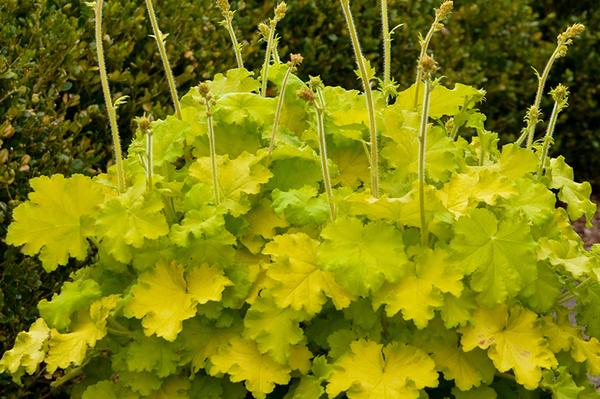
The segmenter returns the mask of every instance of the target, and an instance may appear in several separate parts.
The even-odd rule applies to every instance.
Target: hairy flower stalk
[[[148,191],[153,191],[153,173],[154,169],[153,148],[153,142],[152,137],[153,133],[151,129],[151,119],[145,116],[138,118],[138,124],[139,128],[144,134],[146,138],[145,158],[144,161],[146,172],[146,178]]]
[[[376,199],[379,195],[379,175],[378,142],[376,122],[375,105],[370,81],[374,77],[370,77],[367,69],[366,60],[363,56],[357,32],[350,7],[350,0],[340,0],[352,43],[355,57],[365,94],[367,110],[368,110],[370,141],[370,161],[371,193]]]
[[[419,67],[423,72],[424,83],[425,87],[423,95],[423,101],[418,139],[419,146],[418,163],[418,186],[419,204],[421,231],[421,246],[426,247],[429,241],[428,228],[425,211],[425,176],[426,154],[427,136],[431,88],[431,75],[438,69],[437,64],[432,57],[426,55],[421,58]]]
[[[177,118],[182,119],[181,111],[181,107],[176,89],[175,81],[168,58],[165,46],[165,41],[168,35],[162,33],[158,25],[156,15],[153,7],[152,0],[146,0],[146,6],[153,31],[153,36],[156,41],[167,79],[172,100]]]
[[[268,71],[272,56],[274,43],[275,33],[277,23],[283,19],[287,10],[287,4],[284,2],[280,2],[277,6],[275,10],[275,14],[273,18],[269,20],[269,29],[267,41],[267,46],[263,68],[261,94],[263,97],[266,96],[267,85],[268,79]]]
[[[116,109],[112,101],[105,63],[102,38],[102,16],[103,0],[97,0],[95,8],[95,37],[101,83],[111,129],[117,175],[118,192],[124,192],[126,187],[125,179],[125,175],[122,157],[122,153],[118,128],[116,112]]]
[[[544,137],[541,156],[537,174],[538,178],[541,178],[545,172],[546,160],[548,156],[549,148],[553,140],[553,136],[559,113],[567,107],[568,107],[568,100],[569,92],[567,87],[561,84],[556,87],[550,93],[554,100],[554,106],[548,125],[546,133]]]
[[[269,147],[268,152],[270,156],[274,148],[275,142],[275,136],[278,129],[279,124],[281,116],[282,107],[285,100],[286,89],[290,74],[295,71],[297,66],[301,64],[304,58],[299,54],[292,54],[288,63],[288,67],[286,71],[282,81],[273,125],[271,134]]]
[[[209,150],[211,162],[211,167],[214,195],[214,200],[217,205],[220,203],[220,193],[218,171],[215,144],[215,138],[213,120],[213,113],[212,108],[216,102],[207,83],[203,83],[198,86],[198,91],[200,95],[204,100],[206,108],[207,122],[208,128]]]
[[[414,109],[417,107],[420,93],[420,82],[422,81],[424,72],[421,67],[421,61],[427,53],[429,45],[434,33],[442,30],[444,27],[443,21],[452,13],[453,7],[453,1],[445,1],[441,4],[440,8],[435,10],[435,18],[424,39],[420,36],[419,40],[420,42],[420,54],[418,60],[417,71],[415,83]]]
[[[536,126],[541,119],[540,109],[541,101],[545,85],[551,69],[556,59],[561,58],[566,56],[569,46],[573,43],[573,39],[583,32],[586,27],[582,24],[578,23],[570,26],[563,32],[557,36],[557,45],[554,51],[550,57],[541,75],[536,72],[538,79],[538,86],[535,98],[534,103],[530,108],[526,117],[526,126],[516,143],[520,145],[527,138],[526,148],[530,149],[532,147]],[[530,117],[529,112],[537,113],[537,117]]]
[[[230,5],[229,0],[217,0],[217,5],[221,10],[222,14],[224,18],[220,24],[226,28],[229,34],[232,45],[235,55],[238,68],[244,68],[243,58],[241,52],[242,45],[238,42],[232,22],[235,12],[230,9]]]
[[[384,87],[388,87],[390,83],[391,77],[391,33],[389,29],[388,6],[387,0],[381,0],[381,11],[382,29],[383,41],[384,63],[384,77],[383,79]]]
[[[298,96],[313,106],[317,115],[317,130],[319,145],[319,152],[322,172],[325,191],[327,196],[330,207],[330,216],[331,220],[335,220],[336,216],[336,211],[329,168],[324,121],[325,105],[324,97],[322,92],[323,84],[320,77],[311,77],[309,84],[310,88],[305,87],[297,92]]]

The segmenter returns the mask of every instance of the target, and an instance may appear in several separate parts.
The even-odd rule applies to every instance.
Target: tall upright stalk
[[[301,64],[304,58],[299,54],[292,54],[288,63],[288,67],[285,73],[281,84],[279,96],[273,125],[270,140],[268,152],[270,156],[274,148],[275,142],[275,137],[280,121],[283,104],[285,100],[286,89],[290,74],[296,69],[297,65]]]
[[[221,22],[221,25],[225,27],[229,34],[232,45],[235,55],[238,68],[244,68],[243,57],[242,59],[241,49],[242,47],[239,43],[233,27],[233,17],[235,12],[230,9],[230,5],[228,0],[217,0],[217,5],[221,10],[224,18]]]
[[[426,157],[427,135],[429,114],[431,87],[431,75],[437,68],[435,61],[430,57],[426,55],[420,60],[420,66],[423,71],[424,81],[425,87],[423,95],[423,104],[421,112],[421,117],[418,138],[419,147],[418,160],[418,184],[419,206],[421,230],[421,246],[426,247],[429,241],[428,226],[426,218],[425,201],[425,175]]]
[[[537,175],[538,179],[542,177],[545,170],[546,159],[547,159],[549,150],[552,140],[559,113],[568,106],[568,97],[569,93],[567,87],[561,84],[560,84],[550,92],[554,100],[554,105],[543,142],[542,151],[538,167]]]
[[[269,20],[269,31],[267,41],[267,46],[263,68],[262,82],[261,90],[261,94],[263,97],[266,96],[267,85],[268,79],[268,70],[270,65],[273,52],[274,40],[275,36],[276,26],[279,21],[284,18],[287,11],[287,4],[284,2],[280,2],[277,6],[275,10],[275,14],[273,18]]]
[[[585,26],[578,23],[570,26],[563,32],[557,36],[557,45],[549,59],[541,75],[536,72],[538,79],[538,85],[533,105],[529,108],[528,113],[525,119],[527,123],[516,143],[520,145],[527,138],[526,146],[529,150],[532,146],[537,124],[541,119],[540,105],[545,85],[551,69],[556,59],[566,56],[568,50],[568,46],[572,44],[574,38],[580,34],[585,30]]]
[[[305,87],[298,92],[299,97],[313,105],[317,115],[317,131],[319,146],[319,153],[323,179],[325,191],[328,198],[330,209],[330,217],[332,221],[336,219],[336,208],[334,200],[333,192],[328,161],[327,147],[326,140],[324,117],[325,109],[325,103],[322,90],[323,84],[319,77],[312,77],[309,83],[310,89]]]
[[[435,10],[435,18],[425,37],[425,38],[420,37],[420,52],[418,60],[415,87],[414,108],[418,107],[418,103],[420,92],[420,83],[423,78],[423,71],[421,67],[421,60],[427,53],[429,45],[434,33],[440,31],[444,28],[444,24],[441,21],[445,20],[451,13],[453,8],[453,1],[445,1],[441,4],[440,8]]]
[[[213,119],[213,113],[212,108],[215,104],[215,100],[207,83],[203,83],[198,86],[198,91],[201,97],[203,97],[206,108],[207,124],[208,129],[209,149],[211,164],[211,169],[215,204],[220,204],[220,193],[218,171],[216,152]]]
[[[354,53],[360,76],[365,94],[366,104],[368,112],[370,140],[370,170],[371,192],[374,197],[379,197],[379,169],[378,142],[376,122],[375,103],[371,86],[371,81],[374,76],[369,76],[365,57],[363,56],[357,31],[354,22],[350,6],[350,0],[340,0],[340,2],[345,18],[353,47]]]
[[[117,175],[118,192],[124,192],[126,187],[124,167],[122,157],[122,153],[117,121],[116,110],[112,100],[105,63],[102,36],[102,18],[103,0],[97,0],[95,10],[95,37],[99,68],[101,84],[110,124],[111,129]]]
[[[173,75],[168,58],[165,46],[165,41],[168,35],[164,35],[159,28],[155,12],[153,7],[152,0],[145,0],[146,6],[153,31],[153,35],[156,41],[167,79],[172,100],[177,118],[182,119],[181,107],[177,93],[174,76]]]
[[[388,0],[381,0],[381,14],[382,28],[383,44],[384,62],[383,60],[384,68],[384,77],[383,79],[384,87],[388,87],[391,81],[391,33],[389,28],[388,7]]]

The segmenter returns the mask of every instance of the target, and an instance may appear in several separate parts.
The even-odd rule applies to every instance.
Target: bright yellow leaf
[[[187,277],[188,285],[188,292],[198,304],[204,304],[210,301],[221,301],[223,290],[228,286],[234,285],[233,284],[230,279],[224,276],[222,271],[215,266],[211,266],[204,264],[200,266],[193,268]]]
[[[258,399],[264,399],[268,393],[272,392],[276,384],[287,384],[290,380],[290,369],[276,362],[268,355],[261,354],[254,342],[238,338],[234,338],[230,341],[229,345],[211,358],[212,366],[209,373],[214,376],[220,373],[228,373],[232,382],[238,382],[245,381],[246,388]]]
[[[342,356],[335,364],[327,386],[327,392],[330,397],[334,397],[345,391],[349,399],[368,399],[372,398],[385,399],[415,399],[419,397],[419,391],[426,387],[435,387],[438,383],[438,377],[433,360],[425,353],[419,349],[408,345],[397,343],[392,343],[385,346],[372,341],[361,340],[352,342],[350,352]]]
[[[38,318],[31,326],[28,332],[22,332],[18,333],[13,348],[5,352],[0,360],[0,373],[7,371],[13,375],[13,380],[18,381],[23,373],[33,374],[37,370],[38,365],[45,359],[47,342],[50,337],[50,330],[43,319]]]
[[[557,360],[544,339],[544,335],[538,325],[537,315],[529,310],[516,306],[511,309],[510,313],[505,305],[501,305],[493,309],[485,308],[478,309],[473,316],[472,322],[469,326],[461,328],[463,350],[469,351],[477,347],[488,350],[488,355],[500,372],[506,372],[512,369],[518,383],[529,389],[536,389],[542,376],[542,369],[554,368],[557,364]]]

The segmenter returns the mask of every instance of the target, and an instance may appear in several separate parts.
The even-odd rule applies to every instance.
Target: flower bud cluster
[[[568,105],[568,98],[570,93],[569,92],[568,87],[567,87],[562,84],[558,84],[555,88],[550,91],[550,94],[554,100],[558,105],[560,109],[566,108]]]
[[[557,41],[558,47],[557,51],[558,57],[564,57],[568,51],[568,47],[572,44],[574,38],[580,35],[585,29],[585,25],[577,23],[570,26],[562,33],[557,36]]]
[[[433,27],[435,31],[440,31],[444,28],[444,24],[440,21],[442,21],[449,17],[453,10],[453,1],[447,0],[442,3],[439,8],[435,10],[435,21]]]

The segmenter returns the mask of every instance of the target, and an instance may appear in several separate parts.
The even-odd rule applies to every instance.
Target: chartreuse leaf
[[[378,292],[374,294],[373,302],[375,306],[385,304],[387,316],[392,317],[401,310],[404,320],[413,320],[416,326],[421,329],[427,326],[428,321],[434,317],[434,310],[444,304],[442,293],[450,293],[457,297],[462,293],[462,273],[449,262],[449,253],[444,250],[426,250],[415,259],[415,269],[413,273],[408,273],[400,279],[397,283],[387,284]]]
[[[148,371],[161,378],[174,374],[177,370],[181,359],[180,348],[172,343],[153,336],[147,337],[140,334],[134,341],[129,344],[123,354],[128,370],[136,372]]]
[[[206,368],[208,360],[217,353],[220,348],[226,347],[229,341],[235,337],[240,335],[242,328],[241,323],[236,323],[227,327],[220,327],[204,318],[197,317],[184,322],[184,328],[178,340],[180,340],[184,349],[182,359],[186,362],[191,362],[192,368],[194,372]]]
[[[327,392],[330,397],[334,397],[343,392],[351,399],[379,398],[384,399],[417,399],[420,390],[426,387],[435,387],[438,383],[438,377],[433,360],[425,353],[416,347],[396,342],[391,343],[384,347],[376,342],[365,340],[360,340],[351,343],[351,351],[337,360],[327,386]]]
[[[53,373],[58,368],[64,369],[72,365],[77,366],[82,364],[85,359],[88,348],[94,347],[98,341],[104,337],[107,333],[106,328],[107,319],[116,306],[119,298],[116,294],[102,298],[95,302],[90,306],[89,311],[83,311],[79,312],[68,333],[60,333],[54,329],[51,330],[48,353],[45,361],[47,365],[46,368],[49,373]]]
[[[325,269],[331,271],[338,282],[352,293],[358,295],[367,296],[369,292],[378,290],[385,281],[396,282],[404,273],[404,269],[407,259],[404,249],[402,234],[391,225],[383,222],[374,222],[364,225],[360,220],[352,218],[338,218],[335,222],[328,224],[321,232],[324,241],[319,250],[318,261]]]
[[[240,240],[253,254],[259,253],[267,240],[271,239],[275,236],[276,230],[289,226],[284,217],[276,214],[269,199],[263,199],[244,216],[248,226]]]
[[[211,361],[212,365],[209,371],[210,375],[217,375],[220,373],[228,373],[231,381],[236,382],[244,381],[246,387],[253,395],[256,399],[264,399],[268,393],[272,392],[276,384],[287,384],[290,379],[290,369],[276,362],[268,354],[261,354],[254,342],[237,337],[231,340],[227,347],[223,348],[216,354],[212,356]]]
[[[245,152],[235,159],[230,160],[227,156],[217,156],[218,164],[219,187],[221,195],[221,206],[230,211],[233,216],[238,216],[247,212],[250,208],[247,197],[248,195],[259,193],[262,185],[269,181],[272,175],[270,171],[258,162],[261,160],[255,156]],[[208,185],[212,188],[212,173],[210,163],[210,158],[199,158],[196,162],[191,165],[188,174],[203,184]]]
[[[571,220],[576,220],[585,215],[588,227],[591,227],[591,222],[596,211],[596,205],[590,200],[591,190],[591,186],[589,182],[577,183],[573,181],[574,176],[573,169],[567,165],[563,156],[559,156],[550,160],[551,182],[550,187],[554,189],[559,189],[558,199],[567,204],[567,211]]]
[[[330,206],[325,196],[319,196],[316,188],[312,186],[305,186],[299,189],[293,189],[285,192],[277,189],[272,191],[273,207],[276,213],[280,216],[284,216],[287,221],[294,225],[308,225],[313,224],[320,225],[330,218]]]
[[[454,331],[445,329],[439,318],[430,323],[429,327],[416,337],[416,344],[421,348],[426,349],[435,362],[437,370],[443,373],[445,380],[454,380],[456,387],[462,391],[468,391],[483,384],[488,384],[492,382],[496,371],[494,366],[484,351],[478,348],[467,352],[463,351],[460,347],[458,334]]]
[[[303,321],[307,316],[301,312],[288,308],[282,309],[278,307],[270,300],[261,297],[249,308],[244,319],[244,337],[251,339],[258,344],[257,346],[261,353],[267,353],[276,361],[282,364],[287,364],[290,354],[291,347],[301,342],[304,338],[303,330],[299,326],[299,322]]]
[[[461,342],[463,349],[468,352],[477,347],[488,350],[488,355],[499,372],[506,372],[512,369],[518,383],[531,390],[538,387],[542,376],[542,369],[548,369],[556,367],[557,363],[553,353],[545,342],[544,335],[539,326],[537,315],[531,311],[517,306],[512,307],[509,311],[505,305],[500,305],[495,308],[481,308],[476,311],[470,325],[459,330],[462,335]]]
[[[30,184],[33,190],[28,196],[29,200],[19,205],[13,212],[13,222],[8,228],[6,239],[6,243],[17,246],[23,245],[22,250],[24,254],[32,256],[38,254],[45,270],[50,271],[54,270],[60,265],[65,265],[70,257],[82,260],[86,257],[88,247],[87,238],[94,234],[93,218],[97,215],[99,206],[103,203],[105,197],[102,186],[85,176],[77,174],[69,178],[57,174],[50,177],[38,177],[30,180]]]
[[[99,398],[106,399],[136,399],[140,397],[128,389],[120,385],[115,384],[113,381],[101,381],[97,383],[89,386],[88,386],[82,395],[82,399],[95,399]]]
[[[219,379],[208,376],[194,376],[190,393],[190,399],[245,399],[247,392],[242,384],[236,384],[232,383],[226,379],[220,378]]]
[[[263,253],[272,257],[274,264],[269,267],[267,274],[276,284],[271,291],[275,304],[284,309],[288,307],[314,315],[320,312],[325,302],[327,297],[331,298],[336,308],[341,309],[349,305],[353,297],[336,282],[332,274],[319,268],[317,262],[319,242],[302,233],[279,235],[265,246]]]
[[[102,208],[96,222],[98,235],[104,240],[109,252],[119,261],[126,262],[132,257],[131,252],[124,248],[123,245],[129,245],[139,249],[143,246],[145,239],[156,239],[167,234],[169,229],[164,216],[161,212],[164,206],[162,200],[157,196],[152,195],[148,196],[141,195],[135,190],[131,190],[126,193],[108,200]]]
[[[469,215],[459,219],[455,226],[456,237],[451,244],[466,274],[472,274],[470,286],[473,290],[480,293],[479,299],[484,303],[489,304],[501,303],[517,295],[525,284],[534,280],[536,272],[535,243],[532,239],[528,225],[519,219],[511,219],[498,221],[495,215],[487,209],[473,209]]]
[[[583,249],[582,241],[569,240],[564,237],[556,240],[543,237],[538,240],[539,246],[538,259],[543,260],[547,260],[554,266],[559,266],[567,271],[575,278],[579,278],[587,274],[591,271],[591,258],[587,256]]]
[[[453,116],[459,113],[461,107],[471,108],[485,96],[485,91],[476,89],[470,86],[457,83],[453,89],[449,89],[439,84],[432,90],[430,100],[431,104],[429,113],[432,118],[439,118],[445,115],[449,116]],[[414,83],[411,87],[399,93],[396,99],[396,104],[399,108],[413,111],[416,86]],[[423,99],[419,97],[417,108],[421,107]],[[424,91],[422,82],[419,82],[421,94]]]
[[[225,221],[222,212],[217,208],[210,206],[206,206],[201,209],[192,209],[186,212],[184,219],[178,224],[172,225],[169,236],[172,242],[179,246],[186,247],[189,243],[191,238],[199,239],[212,236],[224,229]]]
[[[235,68],[227,71],[225,75],[219,73],[214,76],[213,80],[208,83],[212,94],[216,96],[221,96],[228,93],[248,93],[256,91],[260,88],[260,84],[257,80],[253,78],[254,73],[243,68]]]
[[[5,352],[0,360],[0,372],[3,373],[7,371],[12,374],[13,379],[16,383],[20,383],[20,378],[25,372],[30,375],[36,372],[38,365],[45,359],[48,341],[50,337],[50,330],[43,319],[39,317],[30,327],[29,332],[19,332],[16,338],[13,348]]]
[[[52,327],[62,331],[69,327],[73,313],[88,307],[95,300],[99,298],[102,294],[100,287],[96,281],[87,279],[83,279],[72,282],[65,282],[61,288],[60,294],[53,294],[51,301],[44,299],[39,302],[38,307],[40,314],[47,323]]]
[[[579,393],[583,391],[586,387],[579,386],[574,382],[573,377],[570,373],[567,367],[560,367],[555,371],[548,370],[544,372],[543,380],[541,385],[547,389],[549,388],[553,393],[553,398],[560,399],[571,399],[579,397]]]
[[[195,316],[197,304],[221,299],[222,292],[226,286],[231,285],[231,281],[225,277],[219,269],[204,264],[192,269],[187,277],[188,283],[184,277],[184,267],[174,262],[159,262],[154,269],[141,275],[132,290],[132,298],[124,307],[125,316],[143,319],[142,324],[146,335],[155,334],[169,341],[174,341],[182,327],[182,321]]]
[[[279,143],[271,155],[270,169],[273,174],[273,177],[268,184],[266,188],[284,191],[295,189],[299,189],[305,186],[313,186],[319,183],[322,179],[322,174],[319,155],[310,147],[304,144],[296,143],[289,144],[285,143]]]
[[[150,399],[189,399],[189,392],[191,385],[190,381],[188,377],[180,376],[171,376],[165,380],[159,390],[154,392],[145,398]]]
[[[274,118],[276,99],[264,97],[258,94],[250,93],[228,93],[220,97],[215,108],[215,119],[220,122],[231,124],[243,125],[249,122],[254,122],[262,125],[271,123]]]
[[[557,312],[555,321],[550,315],[545,317],[543,325],[545,334],[548,338],[548,345],[551,350],[557,353],[560,351],[566,351],[570,352],[572,358],[579,363],[586,363],[588,373],[594,375],[600,375],[600,343],[597,338],[593,337],[587,340],[584,339],[580,329],[572,325],[569,319],[567,311],[563,311]]]
[[[540,313],[545,313],[549,311],[553,308],[563,289],[563,285],[554,270],[545,262],[538,262],[536,278],[533,282],[528,283],[522,292],[522,294],[528,306],[533,310]]]

